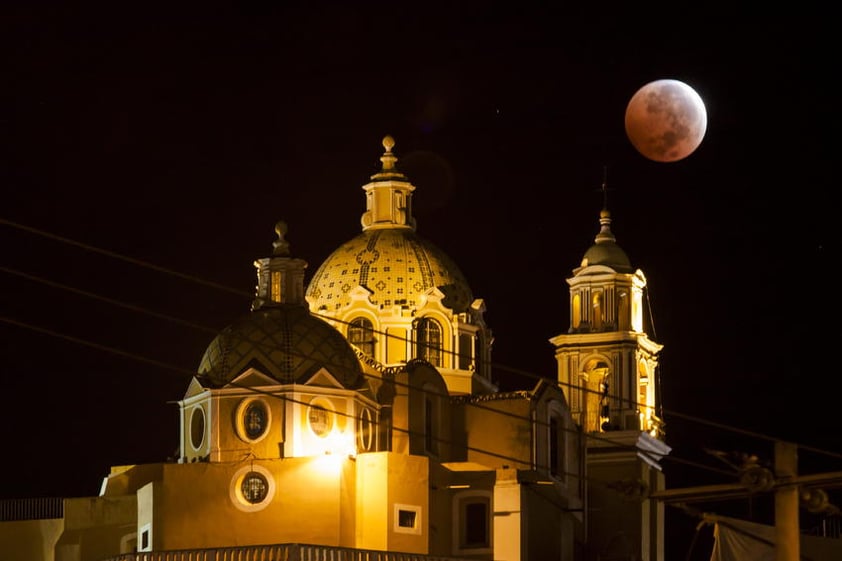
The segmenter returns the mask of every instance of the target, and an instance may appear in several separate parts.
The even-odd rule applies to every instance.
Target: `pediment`
[[[426,297],[428,301],[432,302],[437,301],[439,302],[446,297],[445,293],[437,287],[433,286],[422,293],[422,295]]]
[[[191,398],[195,396],[203,393],[207,391],[204,385],[202,385],[198,378],[194,376],[191,380],[186,391],[184,395],[184,400]]]
[[[471,304],[471,308],[476,311],[481,313],[485,313],[487,311],[484,299],[480,298],[476,298]]]
[[[304,385],[343,389],[345,389],[339,381],[325,368],[320,368],[315,374],[305,381]]]
[[[564,394],[560,387],[556,383],[541,377],[531,391],[531,393],[534,399],[543,400],[545,399],[556,400],[564,404],[564,408],[567,409],[568,405]]]
[[[250,368],[245,371],[231,380],[226,386],[251,387],[274,386],[278,386],[278,381],[254,368]]]
[[[361,285],[357,285],[348,292],[348,295],[351,301],[360,300],[367,302],[369,302],[370,298],[373,293],[371,290]]]

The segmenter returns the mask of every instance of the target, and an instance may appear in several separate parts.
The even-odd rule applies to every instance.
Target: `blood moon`
[[[672,79],[661,79],[647,83],[636,92],[629,102],[625,114],[625,129],[629,139],[638,152],[650,160],[661,162],[672,162],[684,159],[695,151],[700,144],[705,134],[707,126],[707,113],[702,99],[696,91],[684,82]]]

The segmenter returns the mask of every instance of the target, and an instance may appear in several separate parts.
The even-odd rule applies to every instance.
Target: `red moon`
[[[681,81],[670,79],[661,79],[646,84],[637,91],[628,103],[625,115],[625,129],[629,139],[638,152],[650,160],[661,162],[672,162],[684,159],[695,151],[700,144],[706,131],[707,121],[706,108],[700,96],[693,88]]]

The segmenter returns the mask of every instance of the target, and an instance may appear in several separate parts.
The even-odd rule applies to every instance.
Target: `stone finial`
[[[283,220],[276,223],[275,229],[278,239],[273,244],[273,255],[278,256],[282,256],[289,255],[289,242],[284,239],[288,231],[288,225]]]
[[[382,140],[382,144],[385,149],[385,153],[380,159],[383,165],[382,167],[382,171],[394,171],[397,159],[392,152],[395,142],[394,138],[390,135],[386,135]]]

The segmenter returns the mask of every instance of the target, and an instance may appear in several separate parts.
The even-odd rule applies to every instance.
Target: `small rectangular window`
[[[152,523],[147,523],[140,527],[138,533],[139,539],[136,543],[136,547],[137,551],[146,552],[152,551]]]
[[[280,272],[274,271],[271,274],[271,300],[275,302],[281,302],[281,277]]]
[[[401,504],[394,504],[394,531],[399,533],[420,535],[422,532],[421,510],[420,506]]]
[[[453,527],[454,554],[461,556],[466,554],[473,555],[484,553],[491,553],[492,543],[492,528],[491,519],[492,505],[490,492],[482,492],[472,491],[458,494],[454,499],[454,518],[456,522]]]
[[[399,526],[405,528],[415,528],[416,520],[416,512],[412,511],[404,510],[399,510],[398,523]]]
[[[568,440],[566,431],[564,418],[556,412],[550,414],[549,420],[548,439],[548,452],[547,456],[548,464],[548,471],[550,476],[563,482],[566,482],[566,473],[567,459],[565,455],[565,448]]]
[[[559,446],[559,421],[558,417],[553,416],[550,418],[549,433],[549,466],[551,475],[558,477],[560,475],[559,470],[560,453]]]
[[[461,546],[463,548],[482,548],[489,547],[488,538],[488,505],[484,502],[472,502],[465,505],[465,514],[464,529]]]

